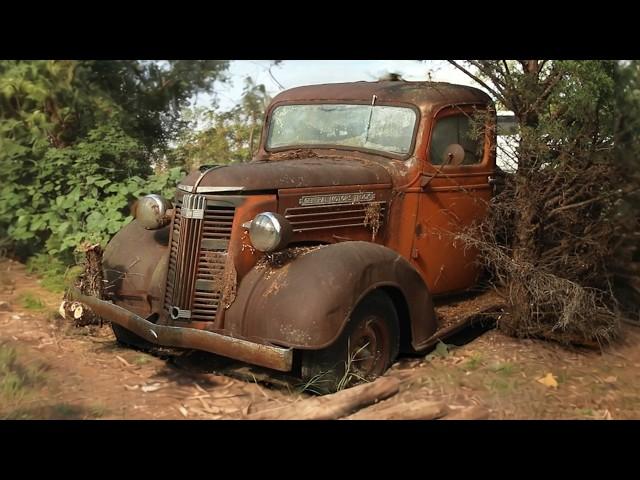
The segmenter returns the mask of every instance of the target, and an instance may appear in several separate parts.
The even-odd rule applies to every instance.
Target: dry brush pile
[[[482,260],[492,273],[494,282],[505,299],[508,309],[498,326],[508,334],[521,337],[542,337],[562,342],[594,346],[610,342],[618,336],[621,319],[638,320],[640,309],[640,222],[640,184],[637,155],[624,155],[620,152],[640,151],[637,134],[627,135],[624,143],[620,141],[620,125],[640,126],[637,118],[630,118],[630,107],[640,113],[640,88],[628,89],[622,82],[624,65],[610,61],[493,60],[468,62],[468,67],[452,62],[491,92],[501,108],[513,111],[518,121],[517,134],[503,141],[503,158],[509,159],[502,190],[491,202],[488,219],[459,235],[466,244],[478,249]],[[631,106],[629,93],[638,92]],[[640,87],[637,75],[630,78]]]
[[[465,242],[479,250],[482,260],[489,269],[509,308],[508,314],[502,317],[499,326],[507,334],[523,337],[532,336],[585,345],[603,344],[614,339],[619,332],[619,318],[638,316],[633,310],[640,292],[629,288],[629,277],[636,275],[633,259],[638,253],[635,248],[633,224],[620,212],[625,197],[631,194],[629,185],[620,189],[620,173],[605,164],[583,168],[567,165],[537,171],[534,178],[538,188],[528,191],[526,196],[518,191],[516,176],[506,176],[503,192],[493,198],[486,221],[459,235]],[[531,215],[526,245],[517,239],[519,211]]]

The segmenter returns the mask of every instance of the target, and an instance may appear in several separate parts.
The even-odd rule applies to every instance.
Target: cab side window
[[[452,144],[458,144],[462,146],[465,152],[465,156],[462,165],[469,165],[477,164],[482,161],[484,148],[484,134],[478,132],[478,127],[474,128],[474,121],[469,114],[457,114],[444,117],[437,120],[432,132],[432,136],[430,146],[430,159],[432,164],[437,165],[442,165],[445,160],[445,152],[448,146]]]

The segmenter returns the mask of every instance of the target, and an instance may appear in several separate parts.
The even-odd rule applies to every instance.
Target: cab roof
[[[272,103],[283,102],[329,101],[370,102],[375,94],[379,103],[404,103],[413,104],[423,111],[451,104],[474,103],[488,104],[492,103],[491,99],[485,92],[473,87],[441,82],[418,82],[398,80],[393,81],[385,80],[370,82],[364,81],[356,82],[323,84],[297,87],[282,92],[273,98]]]

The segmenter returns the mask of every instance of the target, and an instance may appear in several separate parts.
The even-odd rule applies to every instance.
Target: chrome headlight
[[[171,216],[169,210],[173,208],[171,202],[159,195],[152,194],[144,196],[138,200],[135,209],[135,218],[145,229],[157,229],[168,225],[171,221]]]
[[[288,220],[280,214],[269,212],[265,212],[259,214],[251,221],[242,225],[249,230],[249,237],[252,244],[257,250],[264,252],[271,252],[282,249],[289,243],[292,233],[292,228]]]

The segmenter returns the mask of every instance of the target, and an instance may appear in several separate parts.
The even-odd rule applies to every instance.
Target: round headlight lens
[[[171,217],[167,211],[173,208],[170,201],[159,195],[152,194],[144,196],[138,200],[135,210],[135,219],[146,229],[157,229],[165,226],[171,222]]]
[[[257,250],[264,252],[272,252],[283,248],[289,243],[292,233],[292,229],[289,221],[280,214],[269,212],[257,214],[251,222],[249,228],[249,237],[252,244]]]

